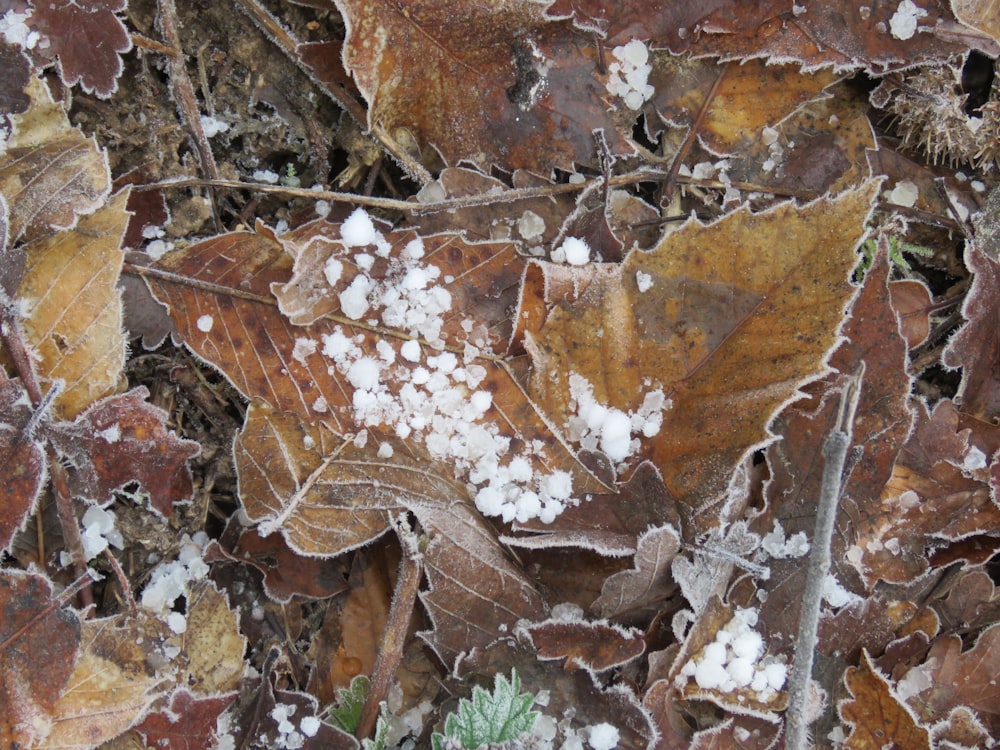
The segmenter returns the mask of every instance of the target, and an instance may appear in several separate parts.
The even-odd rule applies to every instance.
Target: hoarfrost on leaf
[[[893,37],[900,40],[906,40],[912,38],[916,33],[919,19],[927,16],[927,11],[917,5],[910,0],[901,0],[894,14],[890,20],[890,30]]]

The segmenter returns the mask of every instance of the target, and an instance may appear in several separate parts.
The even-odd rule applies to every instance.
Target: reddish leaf
[[[76,419],[72,425],[58,424],[52,428],[52,438],[62,452],[73,460],[76,470],[73,474],[76,495],[103,505],[110,500],[114,491],[135,480],[149,495],[151,507],[164,516],[170,516],[175,503],[190,501],[193,490],[188,461],[201,451],[197,443],[179,438],[166,427],[167,413],[146,401],[149,394],[143,385],[124,394],[107,398],[95,403]]]
[[[980,635],[973,647],[963,652],[963,640],[955,635],[944,635],[933,643],[924,663],[910,671],[904,678],[912,687],[908,703],[922,720],[929,724],[943,719],[956,707],[965,706],[974,711],[993,735],[1000,734],[1000,688],[995,677],[1000,671],[1000,624],[993,624]]]
[[[975,275],[961,311],[968,322],[949,342],[942,359],[946,366],[963,368],[962,381],[956,400],[963,410],[981,421],[990,422],[1000,416],[1000,375],[995,364],[1000,360],[1000,259],[1000,237],[987,232],[989,212],[985,212],[978,225],[982,236],[977,242],[966,244],[965,266]],[[1000,192],[995,192],[991,200],[994,213],[1000,205]]]
[[[50,582],[42,576],[7,570],[0,577],[0,675],[0,735],[8,746],[33,746],[47,736],[52,726],[52,712],[73,670],[81,637],[79,620],[72,612],[62,609],[59,602],[53,599]]]
[[[30,99],[25,92],[30,76],[31,68],[28,60],[19,47],[4,40],[0,40],[0,67],[5,71],[5,75],[0,81],[0,116],[20,113],[26,111],[30,103]]]
[[[560,660],[567,671],[578,669],[599,672],[622,666],[641,656],[645,651],[645,643],[640,631],[598,622],[590,622],[582,620],[572,621],[551,619],[528,625],[525,630],[537,651],[539,660]]]
[[[931,750],[930,736],[926,727],[922,725],[912,712],[899,698],[896,692],[872,664],[869,656],[865,652],[860,666],[847,669],[844,680],[853,698],[841,702],[838,707],[841,718],[851,726],[851,732],[843,746],[852,750],[879,750],[887,745],[910,750]]]
[[[27,395],[18,380],[7,379],[0,370],[0,485],[3,489],[5,501],[3,511],[0,515],[0,549],[8,551],[14,535],[23,525],[35,507],[35,503],[47,476],[45,453],[41,444],[34,436],[26,433],[31,421],[32,413]]]
[[[214,735],[219,717],[235,701],[235,693],[200,698],[180,687],[172,694],[169,707],[159,712],[150,714],[133,730],[141,736],[148,747],[168,747],[180,750],[209,750],[216,745],[217,740]]]
[[[33,0],[34,11],[28,22],[30,26],[48,39],[49,43],[46,53],[53,57],[58,56],[61,77],[68,87],[79,83],[84,91],[92,92],[103,98],[109,98],[117,89],[117,80],[122,71],[121,55],[132,49],[131,37],[117,14],[126,8],[126,0]]]

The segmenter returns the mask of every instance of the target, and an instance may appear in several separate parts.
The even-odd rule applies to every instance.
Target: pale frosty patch
[[[588,244],[580,238],[572,237],[568,237],[559,247],[552,251],[550,257],[553,263],[567,263],[574,266],[580,266],[584,265],[590,261],[591,250]]]
[[[522,214],[517,223],[518,231],[523,239],[530,242],[541,238],[545,230],[545,223],[544,219],[535,213],[529,210],[525,210]]]
[[[692,680],[703,690],[713,690],[724,693],[747,689],[755,693],[760,701],[766,702],[784,687],[787,676],[787,665],[765,655],[765,644],[762,637],[754,628],[759,615],[755,609],[737,609],[732,619],[718,631],[713,642],[708,644],[684,665],[677,677],[676,686],[682,688]]]
[[[587,450],[600,450],[615,462],[620,463],[635,453],[640,445],[639,435],[649,438],[659,433],[663,419],[663,411],[670,406],[661,389],[652,390],[646,393],[642,404],[636,412],[626,413],[619,409],[601,404],[594,398],[593,387],[584,376],[571,372],[569,379],[571,398],[570,408],[576,413],[570,418],[567,432],[569,439]]]
[[[824,579],[822,589],[822,595],[824,600],[833,608],[839,608],[856,601],[860,601],[860,597],[844,588],[833,574],[828,573]]]
[[[640,270],[636,272],[636,282],[639,293],[644,293],[652,287],[653,283],[653,276]]]
[[[225,132],[231,128],[229,124],[216,118],[204,115],[201,115],[201,124],[206,138],[211,138],[221,133]]]
[[[32,10],[28,9],[25,13],[17,13],[11,9],[0,18],[0,35],[9,43],[27,50],[34,49],[38,44],[41,38],[38,32],[32,30],[24,23],[32,14]]]
[[[654,95],[656,89],[647,82],[653,67],[648,62],[649,50],[641,40],[631,40],[627,44],[613,48],[612,54],[615,59],[608,67],[608,80],[605,87],[611,95],[621,98],[629,109],[637,110]]]
[[[256,181],[268,184],[276,184],[279,179],[279,175],[271,170],[255,170],[252,174],[252,179]]]
[[[121,438],[121,432],[119,424],[114,424],[97,433],[98,437],[108,443],[117,443]]]
[[[804,556],[809,552],[810,546],[805,532],[798,532],[787,539],[780,521],[775,520],[774,529],[763,537],[761,541],[761,547],[771,558],[778,559],[798,558]]]
[[[189,582],[205,578],[208,574],[209,568],[202,558],[202,554],[209,541],[208,536],[203,532],[198,532],[192,537],[184,533],[181,542],[181,547],[176,560],[160,564],[153,571],[141,597],[142,606],[155,612],[163,613],[170,609],[177,598],[185,593]]]
[[[905,180],[897,183],[888,196],[889,201],[894,204],[905,207],[913,207],[919,196],[919,190],[916,184],[909,180]]]
[[[589,743],[593,750],[613,750],[618,747],[620,739],[619,729],[609,723],[604,722],[590,727],[589,736]]]
[[[378,233],[371,218],[363,208],[357,208],[352,213],[341,225],[341,239],[347,247],[363,246],[376,244]]]
[[[81,540],[85,555],[88,561],[96,557],[108,548],[109,544],[119,549],[124,549],[124,541],[122,535],[115,527],[116,517],[114,513],[96,506],[92,506],[84,513],[81,523],[83,529],[81,533]]]
[[[199,330],[206,333],[210,332],[212,330],[214,323],[214,318],[210,315],[201,315],[197,320],[196,325]]]
[[[292,353],[293,358],[303,364],[306,364],[306,358],[316,352],[318,344],[315,340],[302,337],[296,338]]]
[[[343,269],[343,263],[336,258],[330,257],[324,265],[324,275],[328,284],[332,287],[336,286],[342,277]]]
[[[914,4],[911,0],[902,0],[890,21],[890,30],[893,37],[900,40],[906,40],[912,38],[916,32],[919,19],[927,16],[927,11]]]

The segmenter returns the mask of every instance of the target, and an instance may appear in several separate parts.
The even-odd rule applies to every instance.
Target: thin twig
[[[852,427],[860,395],[865,366],[863,361],[858,371],[854,374],[841,392],[836,424],[823,445],[824,466],[808,572],[794,653],[794,662],[788,688],[789,702],[786,714],[786,750],[806,750],[808,741],[808,725],[806,707],[815,651],[824,583],[831,566],[831,544],[842,491],[843,473],[852,438]]]
[[[105,552],[104,557],[109,563],[121,589],[130,613],[132,617],[137,617],[138,614],[136,602],[132,594],[128,580],[124,572],[116,558],[108,548]]]
[[[178,29],[178,21],[175,0],[158,0],[160,28],[167,46],[176,50],[182,54],[168,57],[170,85],[178,108],[193,137],[200,158],[202,173],[211,180],[218,180],[219,173],[209,142],[202,127],[201,116],[193,86],[187,72]],[[221,223],[213,193],[210,193],[210,202],[217,229],[221,230]]]
[[[369,737],[375,728],[381,705],[386,698],[402,658],[403,650],[423,571],[422,557],[417,548],[415,535],[404,520],[400,522],[399,537],[403,547],[403,555],[391,604],[386,629],[374,667],[369,691],[354,735],[359,739]]]

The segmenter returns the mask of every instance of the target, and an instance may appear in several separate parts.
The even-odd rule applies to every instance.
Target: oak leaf
[[[888,745],[909,750],[931,750],[929,730],[915,717],[912,711],[901,699],[886,679],[877,671],[866,651],[859,666],[849,668],[845,674],[844,681],[852,697],[838,703],[838,711],[842,720],[851,725],[851,731],[843,745],[851,750],[877,750]]]
[[[44,53],[57,58],[62,80],[68,86],[80,84],[84,91],[95,93],[102,98],[109,98],[117,89],[117,80],[122,71],[121,55],[132,49],[132,42],[128,31],[117,14],[126,10],[127,0],[33,0],[33,11],[28,24],[50,42]]]

